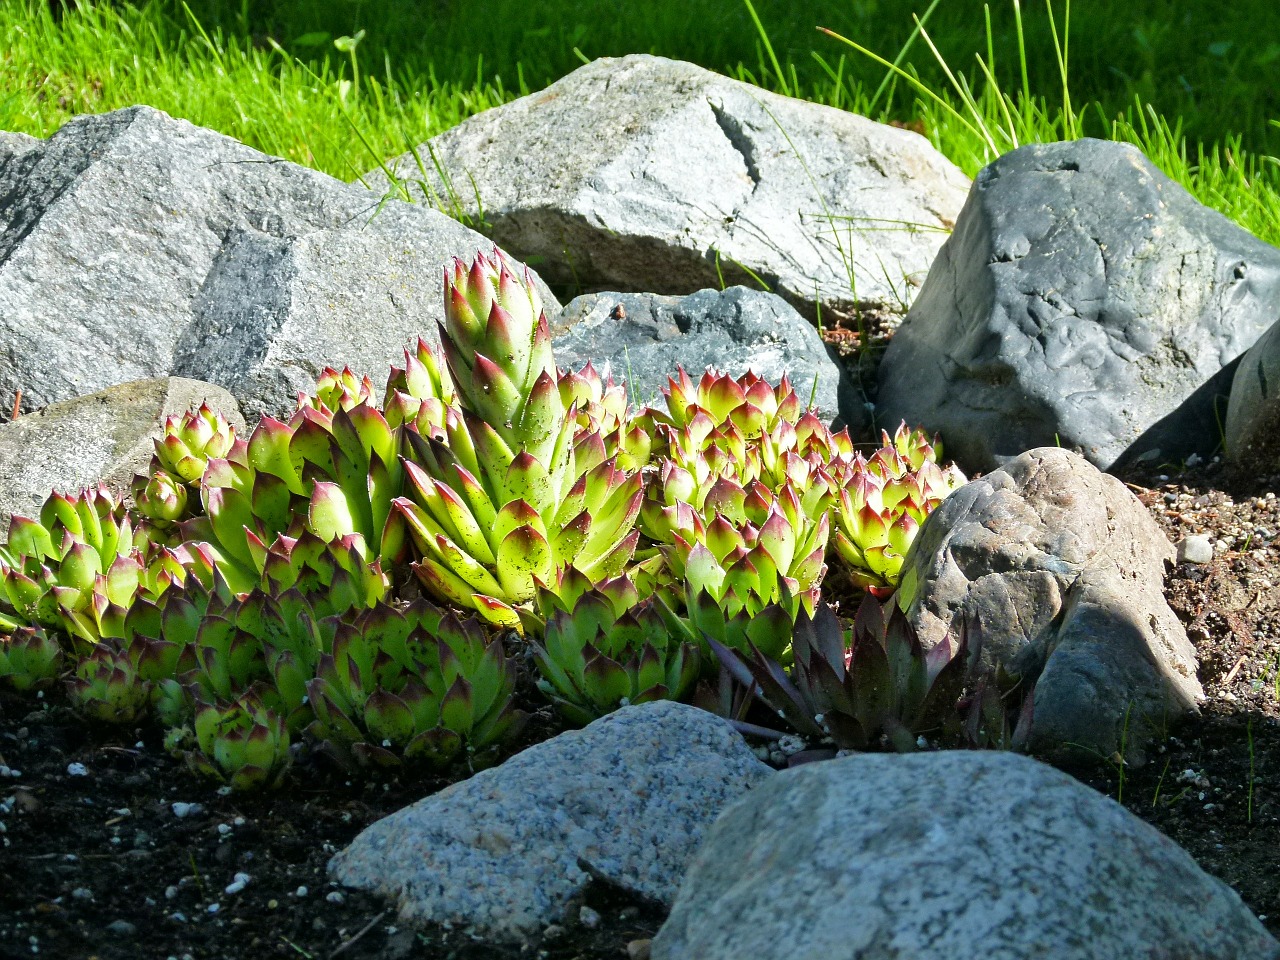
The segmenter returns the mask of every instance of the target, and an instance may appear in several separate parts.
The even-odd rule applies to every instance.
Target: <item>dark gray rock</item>
[[[593,876],[653,900],[670,903],[703,834],[723,808],[773,775],[727,722],[692,706],[660,701],[623,708],[581,730],[561,734],[383,819],[366,829],[329,864],[330,875],[344,885],[374,891],[399,902],[399,918],[406,923],[457,923],[487,938],[521,941],[566,916]]]
[[[654,400],[680,364],[696,379],[709,365],[738,377],[749,368],[775,385],[786,373],[798,395],[806,401],[813,395],[820,414],[828,420],[839,416],[855,435],[865,431],[869,420],[865,404],[842,367],[831,359],[817,331],[780,297],[740,286],[721,291],[708,289],[680,298],[652,294],[604,293],[581,296],[571,301],[551,324],[558,365],[577,369],[589,360],[600,371],[628,381],[631,398],[639,403]]]
[[[1176,553],[1145,507],[1115,478],[1100,472],[1079,455],[1054,447],[1031,450],[952,494],[926,519],[904,562],[899,600],[927,647],[967,622],[975,649],[987,664],[1035,686],[1029,747],[1047,754],[1078,747],[1108,756],[1121,749],[1134,761],[1142,759],[1144,743],[1202,700],[1194,648],[1163,595],[1163,576]]]
[[[547,280],[588,290],[641,290],[674,295],[726,284],[754,285],[757,276],[813,320],[819,306],[828,324],[862,306],[899,311],[910,301],[963,203],[968,180],[921,136],[833,108],[783,97],[682,62],[644,55],[598,59],[539,92],[471,118],[419,147],[422,159],[432,154],[451,180],[446,186],[427,159],[424,172],[408,153],[387,163],[413,192],[455,197],[465,215],[487,221],[486,232],[517,256],[545,258],[538,265]],[[386,175],[377,169],[364,177],[379,194],[389,187]]]
[[[110,387],[98,393],[57,403],[0,426],[0,540],[7,534],[10,515],[35,516],[51,491],[73,492],[102,483],[122,495],[135,473],[144,471],[154,451],[152,439],[163,434],[163,423],[168,416],[180,415],[205,403],[228,419],[243,437],[246,425],[234,397],[219,386],[180,378],[161,378]]]
[[[1198,202],[1129,145],[1094,140],[1020,147],[980,172],[952,236],[943,247],[918,298],[888,348],[880,371],[879,420],[891,424],[901,419],[941,432],[948,451],[966,471],[990,470],[1005,458],[1035,446],[1056,444],[1076,450],[1106,469],[1121,457],[1211,455],[1219,440],[1211,405],[1220,389],[1199,391],[1219,370],[1250,347],[1275,319],[1280,298],[1280,253]]]
[[[1277,321],[1241,359],[1232,384],[1226,417],[1224,442],[1228,460],[1237,472],[1263,475],[1280,472],[1280,321]],[[1280,315],[1280,303],[1276,303],[1275,312]]]
[[[419,333],[430,333],[441,313],[440,269],[452,254],[469,258],[492,243],[430,209],[391,202],[381,210],[368,191],[251,149],[229,138],[143,106],[73,119],[48,140],[0,149],[0,397],[21,387],[26,410],[114,385],[174,373],[224,384],[238,394],[248,412],[279,411],[287,393],[327,365],[352,359],[381,381],[386,368]]]
[[[670,915],[652,943],[652,960],[952,960],[956,958],[1086,960],[1277,960],[1280,946],[1228,885],[1204,872],[1186,851],[1115,802],[1050,766],[1011,753],[956,751],[912,755],[858,754],[781,772],[728,808],[712,828],[692,863]]]

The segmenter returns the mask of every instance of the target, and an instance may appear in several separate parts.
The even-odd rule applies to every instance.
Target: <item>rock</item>
[[[815,404],[825,420],[839,416],[848,424],[859,425],[867,421],[865,408],[843,368],[830,358],[816,330],[781,298],[739,286],[721,291],[706,289],[681,298],[651,294],[605,293],[581,296],[571,301],[551,324],[558,365],[577,369],[589,360],[601,371],[628,381],[631,396],[638,401],[649,401],[658,396],[680,364],[696,379],[710,365],[738,377],[750,368],[774,385],[787,373],[797,393],[807,402],[816,384]]]
[[[688,64],[647,55],[597,59],[542,91],[475,116],[418,148],[421,156],[432,154],[446,172],[463,213],[486,223],[484,230],[518,256],[546,258],[539,266],[548,281],[586,288],[686,294],[705,287],[763,282],[813,320],[819,307],[827,324],[863,308],[904,310],[962,206],[968,180],[921,136],[836,109],[783,97]],[[401,178],[423,181],[416,159],[407,154],[388,163]],[[374,170],[364,178],[380,193],[387,188],[386,175]],[[450,193],[429,165],[427,181],[440,197]]]
[[[124,938],[131,938],[137,935],[137,929],[135,925],[125,920],[116,920],[109,924],[106,928],[108,932],[117,937]]]
[[[949,454],[968,472],[985,471],[1029,448],[1054,444],[1077,450],[1105,470],[1122,457],[1153,456],[1176,461],[1194,452],[1208,457],[1219,442],[1211,403],[1219,390],[1199,390],[1215,373],[1250,347],[1275,319],[1280,292],[1280,253],[1197,201],[1129,145],[1093,140],[1020,147],[980,172],[952,236],[943,247],[923,288],[885,354],[880,371],[878,419],[887,424],[902,420],[941,432]],[[1158,436],[1142,436],[1159,423]]]
[[[593,876],[645,897],[669,904],[703,833],[726,804],[772,775],[727,722],[687,705],[659,702],[624,708],[579,731],[569,732],[530,748],[496,768],[480,772],[370,826],[329,863],[330,875],[342,884],[379,893],[398,902],[402,923],[459,923],[482,937],[511,941],[524,939],[563,919]]]
[[[1213,561],[1214,552],[1211,539],[1204,535],[1191,535],[1180,540],[1176,546],[1177,563],[1207,564]]]
[[[124,382],[175,374],[228,385],[250,413],[279,409],[284,391],[307,381],[326,364],[359,361],[378,382],[418,333],[431,334],[442,311],[439,271],[451,254],[468,257],[492,243],[432,210],[391,201],[380,210],[367,190],[264,154],[226,137],[143,106],[101,115],[75,117],[47,141],[0,163],[0,338],[0,384],[22,388],[27,410]]]
[[[1276,321],[1242,357],[1232,382],[1225,420],[1224,443],[1228,461],[1236,472],[1263,475],[1280,472],[1280,321]],[[1278,312],[1273,306],[1273,316]]]
[[[118,494],[125,492],[135,473],[144,472],[154,451],[152,438],[162,436],[164,420],[205,403],[226,417],[243,436],[246,425],[234,397],[220,387],[193,380],[166,377],[118,385],[88,396],[57,403],[0,426],[0,537],[7,532],[11,514],[35,516],[51,491],[74,492],[101,482]]]
[[[1144,742],[1202,699],[1194,647],[1162,594],[1165,566],[1175,552],[1147,510],[1118,480],[1100,472],[1079,455],[1056,448],[1038,448],[954,492],[926,519],[904,563],[899,598],[927,648],[967,621],[983,661],[1035,686],[1029,745],[1036,752],[1053,753],[1070,748],[1097,750],[1107,757],[1121,748],[1134,762],[1141,761]]]
[[[180,373],[200,376],[223,385],[238,396],[251,423],[265,414],[281,417],[293,412],[298,391],[308,391],[325,365],[348,366],[382,386],[391,362],[403,362],[402,349],[421,335],[438,350],[437,323],[444,320],[441,267],[455,256],[470,257],[487,242],[461,225],[432,211],[395,203],[370,220],[306,235],[277,238],[252,230],[233,231],[220,250],[192,307],[196,318],[191,334],[177,346],[173,368]],[[546,286],[541,287],[546,309],[553,314],[560,306]]]
[[[957,957],[1078,959],[1167,957],[1182,960],[1276,960],[1280,946],[1227,885],[1203,872],[1187,852],[1116,803],[1047,765],[1011,753],[955,751],[910,755],[858,754],[782,772],[729,808],[714,825],[692,863],[669,918],[652,943],[651,960],[794,960],[801,957],[828,960],[950,960]]]

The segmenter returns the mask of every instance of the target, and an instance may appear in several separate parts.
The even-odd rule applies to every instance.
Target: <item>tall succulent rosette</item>
[[[641,475],[624,471],[608,453],[600,430],[579,430],[574,406],[566,407],[558,385],[549,329],[530,273],[513,265],[496,248],[491,259],[479,254],[470,267],[457,260],[445,276],[446,323],[442,326],[443,351],[459,404],[445,409],[444,440],[416,431],[408,432],[407,495],[394,504],[420,555],[413,568],[427,589],[439,598],[474,610],[491,623],[520,628],[518,606],[532,601],[538,584],[556,584],[559,572],[571,562],[594,580],[619,574],[631,556],[639,535],[633,530],[641,499]]]

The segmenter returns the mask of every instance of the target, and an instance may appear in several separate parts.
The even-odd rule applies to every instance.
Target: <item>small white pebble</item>
[[[84,764],[77,762],[73,762],[67,766],[66,771],[69,776],[81,777],[88,776],[88,771]]]
[[[183,912],[175,912],[170,915],[170,919],[176,922],[183,923],[187,922],[187,918]]]
[[[171,900],[176,898],[178,894],[178,886],[170,885],[165,889],[164,894],[165,898]]]
[[[115,816],[124,817],[128,817],[132,816],[131,810],[126,807],[115,809],[113,812]]]
[[[337,891],[331,891],[326,896],[326,901],[335,904],[340,904],[344,902],[345,898],[341,892]]]
[[[181,819],[202,813],[204,809],[202,804],[198,803],[175,802],[171,806],[172,811],[177,818]]]
[[[220,903],[215,902],[208,905],[206,909],[208,913],[212,914],[216,914],[220,909]]]
[[[596,929],[599,925],[601,921],[601,917],[599,913],[593,909],[584,905],[579,909],[579,920],[582,926],[588,929]]]
[[[227,895],[235,895],[243,891],[246,885],[244,882],[236,881],[224,887],[224,893]]]
[[[86,900],[94,898],[91,889],[80,887],[73,890],[71,894],[73,898]]]
[[[217,787],[216,793],[220,796],[225,797],[230,795],[233,789],[228,785]]]
[[[229,835],[232,831],[232,826],[225,823],[217,825],[217,832],[222,836]]]
[[[299,886],[295,892],[295,897],[305,897],[309,894],[309,890],[307,886],[303,885],[304,886]]]
[[[1212,562],[1214,554],[1214,547],[1209,538],[1203,535],[1193,535],[1180,540],[1177,546],[1177,563],[1206,564]]]

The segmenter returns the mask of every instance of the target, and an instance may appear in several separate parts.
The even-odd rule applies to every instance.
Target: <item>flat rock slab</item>
[[[885,354],[880,370],[879,421],[891,424],[903,419],[941,433],[949,454],[968,472],[986,471],[1031,447],[1058,445],[1077,450],[1101,468],[1144,455],[1174,461],[1195,452],[1207,457],[1220,442],[1213,408],[1226,385],[1201,390],[1220,370],[1250,347],[1276,319],[1280,297],[1280,253],[1192,197],[1131,146],[1096,139],[1019,147],[979,173],[951,238],[944,244],[923,288]]]
[[[971,645],[988,665],[1035,684],[1029,746],[1038,753],[1081,748],[1109,756],[1120,748],[1137,761],[1147,740],[1203,699],[1194,647],[1162,594],[1165,565],[1176,553],[1145,507],[1117,479],[1101,472],[1076,453],[1052,447],[1032,450],[954,492],[926,519],[904,562],[899,599],[927,648],[968,623]]]
[[[561,919],[594,875],[650,899],[670,904],[705,830],[728,803],[773,776],[727,722],[688,705],[662,702],[624,708],[580,730],[562,734],[375,823],[330,862],[330,875],[344,885],[377,892],[397,902],[401,922],[455,923],[489,939],[521,941]]]
[[[1224,432],[1225,447],[1228,459],[1238,472],[1262,475],[1280,472],[1280,321],[1277,321],[1241,359],[1232,382]],[[1280,317],[1280,303],[1276,303],[1275,313]]]
[[[182,414],[205,403],[228,419],[243,437],[246,425],[234,397],[220,386],[182,378],[159,378],[115,386],[91,395],[54,404],[0,426],[0,541],[6,536],[11,515],[35,516],[51,491],[73,492],[102,483],[121,494],[137,472],[144,472],[154,451],[152,439],[162,436],[165,418]]]
[[[366,190],[253,150],[238,141],[142,106],[102,115],[74,117],[46,142],[10,137],[0,147],[0,344],[0,402],[21,387],[26,411],[124,382],[176,374],[222,384],[236,394],[247,415],[288,412],[296,387],[308,384],[325,365],[356,362],[378,382],[420,333],[432,338],[442,313],[441,270],[454,254],[468,259],[493,244],[432,209],[391,202],[381,208]],[[547,291],[548,310],[559,309]]]
[[[813,320],[819,307],[826,322],[853,315],[860,306],[904,311],[961,208],[969,180],[921,136],[833,108],[782,97],[688,64],[647,55],[597,59],[540,92],[477,115],[419,147],[426,173],[410,154],[391,160],[389,166],[411,191],[454,197],[467,216],[488,221],[483,230],[519,257],[542,256],[538,267],[547,281],[591,289],[687,294],[702,288],[763,282]],[[380,170],[364,177],[381,194],[389,184]],[[433,170],[435,160],[450,178],[448,187]]]
[[[1188,853],[1118,804],[1051,767],[1008,752],[941,752],[906,756],[862,754],[783,771],[722,814],[693,862],[668,920],[652,943],[652,960],[948,960],[965,956],[993,960],[1111,960],[1275,960],[1280,946],[1227,885],[1203,872]]]
[[[855,432],[869,421],[863,398],[857,394],[843,367],[832,360],[815,328],[780,297],[744,287],[732,287],[722,291],[707,289],[681,298],[651,294],[605,293],[585,295],[572,300],[551,324],[558,365],[577,368],[590,360],[599,371],[627,381],[632,399],[643,403],[656,399],[680,365],[696,380],[708,366],[738,377],[750,369],[774,385],[786,374],[797,393],[806,403],[812,395],[818,413],[828,421],[838,417]]]

